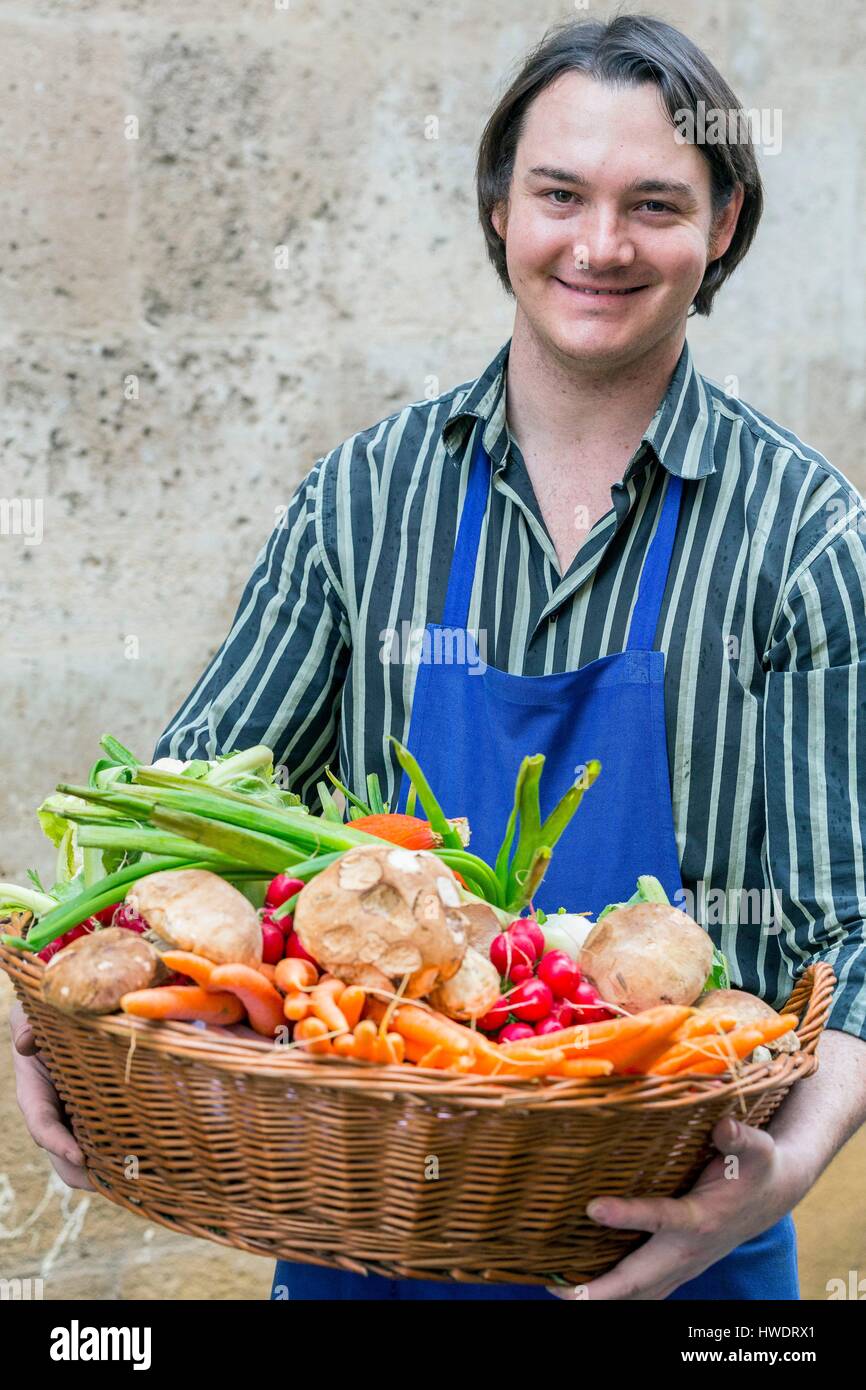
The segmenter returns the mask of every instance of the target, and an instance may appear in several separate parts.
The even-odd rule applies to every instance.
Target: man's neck
[[[518,309],[506,370],[506,412],[509,429],[526,459],[548,459],[558,472],[566,460],[579,470],[581,458],[596,459],[609,453],[615,461],[620,454],[633,452],[662,399],[680,355],[685,335],[684,330],[657,345],[652,352],[625,365],[592,367],[556,355],[540,341]]]

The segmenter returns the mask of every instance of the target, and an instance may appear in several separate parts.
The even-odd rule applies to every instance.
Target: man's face
[[[721,222],[712,227],[709,166],[696,146],[678,142],[655,85],[612,87],[578,73],[567,73],[543,90],[530,107],[517,149],[508,208],[499,209],[492,220],[506,244],[507,268],[519,307],[537,336],[565,357],[600,366],[636,360],[666,339],[682,336],[687,314],[709,262],[727,250],[743,198],[739,187]],[[620,295],[583,293],[573,288],[631,291]]]

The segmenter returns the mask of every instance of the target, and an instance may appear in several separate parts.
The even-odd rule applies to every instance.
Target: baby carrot
[[[558,1076],[576,1078],[606,1076],[613,1072],[614,1066],[612,1062],[603,1058],[567,1058],[552,1069],[550,1074]]]
[[[693,1038],[720,1033],[729,1032],[736,1028],[738,1021],[734,1016],[695,1010],[690,1017],[671,1035],[671,1043],[685,1042]]]
[[[284,958],[278,962],[275,968],[275,983],[277,987],[287,994],[304,988],[308,988],[316,984],[318,973],[312,962],[299,958]]]
[[[348,1021],[336,1002],[336,995],[344,993],[345,983],[337,979],[321,980],[309,993],[311,1012],[326,1025],[327,1030],[333,1032],[337,1031],[342,1032],[348,1031]]]
[[[398,1006],[391,1018],[391,1028],[406,1039],[425,1044],[430,1049],[438,1043],[457,1055],[471,1055],[474,1049],[471,1041],[463,1038],[472,1032],[433,1012],[411,1004]],[[370,1020],[376,1020],[376,1013],[370,1009]]]
[[[283,998],[275,987],[259,970],[247,965],[233,963],[215,966],[211,976],[211,987],[225,989],[237,996],[246,1010],[251,1027],[258,1033],[272,1038],[277,1029],[284,1025]]]
[[[311,1011],[311,1005],[308,993],[298,990],[293,990],[285,995],[283,1002],[283,1011],[285,1018],[293,1022],[297,1022],[307,1017]]]
[[[375,1060],[375,1051],[377,1035],[376,1025],[372,1019],[366,1019],[359,1022],[354,1029],[354,1035],[356,1043],[355,1055],[357,1059],[371,1061]]]
[[[231,993],[206,990],[197,985],[189,986],[164,986],[129,992],[122,997],[120,1003],[123,1011],[133,1016],[153,1020],[200,1021],[223,1026],[239,1022],[244,1016],[243,1004]]]
[[[202,956],[192,952],[177,950],[162,951],[161,958],[168,969],[187,976],[197,985],[204,989],[208,988],[211,974],[214,968],[214,963]]]
[[[350,1030],[354,1029],[355,1025],[360,1021],[366,999],[366,993],[362,986],[350,985],[345,988],[338,998],[337,1002]]]
[[[311,1015],[297,1023],[294,1030],[294,1040],[303,1043],[309,1052],[317,1054],[327,1054],[331,1052],[331,1040],[326,1036],[329,1030],[323,1021]]]

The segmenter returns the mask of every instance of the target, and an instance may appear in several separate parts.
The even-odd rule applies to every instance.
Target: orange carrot
[[[730,1032],[738,1026],[738,1020],[732,1015],[702,1011],[692,1011],[692,1015],[671,1035],[671,1043],[685,1042],[693,1038],[719,1033]]]
[[[399,1034],[395,1032],[388,1032],[385,1036],[377,1035],[374,1047],[375,1060],[380,1063],[391,1064],[399,1064],[404,1060],[405,1039]]]
[[[565,1054],[562,1050],[548,1049],[528,1050],[524,1057],[502,1055],[504,1050],[494,1045],[489,1053],[485,1050],[481,1050],[477,1053],[473,1064],[469,1070],[473,1073],[495,1077],[517,1076],[528,1079],[548,1074],[566,1060]]]
[[[285,1018],[293,1022],[297,1022],[307,1017],[311,1012],[311,1004],[309,994],[303,991],[295,990],[285,995],[283,1002],[283,1011]]]
[[[427,1049],[439,1044],[457,1055],[471,1055],[474,1050],[472,1031],[452,1022],[444,1016],[412,1004],[401,1004],[393,1013],[390,1020],[391,1029],[401,1034],[405,1039],[426,1044]],[[385,1014],[386,1006],[377,1000],[370,1000],[367,1011],[369,1020],[380,1023]]]
[[[355,1056],[361,1060],[374,1061],[377,1035],[376,1023],[372,1020],[366,1019],[359,1022],[354,1029],[354,1034],[356,1045]]]
[[[312,1013],[326,1024],[327,1031],[348,1032],[349,1025],[347,1020],[336,1001],[336,997],[344,992],[346,987],[343,981],[336,979],[326,980],[322,979],[311,991],[309,996]]]
[[[346,1032],[335,1037],[331,1040],[331,1044],[333,1052],[338,1055],[345,1058],[351,1058],[355,1056],[356,1048],[356,1040],[353,1032]]]
[[[600,1058],[567,1058],[550,1071],[552,1075],[575,1078],[606,1076],[613,1072],[614,1066],[610,1060]]]
[[[664,1053],[650,1069],[651,1074],[674,1075],[688,1071],[692,1065],[700,1065],[713,1061],[721,1063],[720,1071],[726,1070],[732,1059],[740,1059],[749,1055],[756,1046],[770,1042],[795,1027],[798,1021],[796,1015],[788,1014],[766,1022],[761,1021],[734,1030],[720,1037],[697,1037],[685,1043],[679,1043]]]
[[[303,1043],[308,1051],[315,1054],[329,1054],[332,1050],[331,1040],[326,1035],[328,1031],[326,1024],[316,1017],[310,1016],[296,1023],[294,1031],[294,1040]]]
[[[256,968],[242,964],[234,963],[215,966],[211,976],[212,987],[228,990],[237,996],[246,1010],[251,1027],[260,1034],[273,1038],[274,1034],[284,1024],[283,998],[273,984]]]
[[[202,956],[192,952],[177,950],[169,950],[161,953],[161,959],[168,969],[187,976],[193,980],[195,984],[204,989],[208,987],[214,963]]]
[[[570,1054],[582,1056],[607,1055],[610,1049],[638,1036],[645,1031],[648,1026],[642,1015],[635,1015],[589,1024],[581,1024],[537,1037],[532,1045],[540,1049],[550,1048],[555,1049],[568,1048]],[[521,1044],[515,1043],[505,1043],[500,1045],[506,1054],[512,1053]]]
[[[244,1016],[243,1004],[231,993],[206,990],[197,985],[189,986],[164,986],[129,992],[121,998],[120,1004],[123,1011],[136,1017],[155,1020],[200,1021],[225,1026],[239,1022]]]
[[[349,1029],[353,1030],[356,1024],[360,1021],[366,999],[366,993],[362,986],[351,985],[346,987],[337,999],[337,1003],[348,1024]]]
[[[607,1058],[614,1064],[614,1070],[619,1073],[642,1074],[669,1048],[673,1033],[684,1024],[690,1013],[689,1007],[666,1005],[643,1011],[638,1017],[646,1024],[644,1031],[624,1042],[611,1044],[608,1048],[600,1047],[596,1055]]]
[[[286,994],[306,988],[311,987],[317,983],[318,973],[312,962],[301,958],[284,958],[278,962],[275,968],[275,985]]]
[[[427,1068],[439,1070],[455,1070],[466,1071],[472,1064],[474,1058],[470,1055],[459,1056],[440,1044],[436,1044],[430,1049],[425,1043],[404,1039],[404,1060]]]
[[[273,963],[261,962],[255,968],[274,986],[275,980],[276,967]]]

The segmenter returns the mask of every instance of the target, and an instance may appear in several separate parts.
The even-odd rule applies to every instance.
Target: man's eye
[[[575,197],[576,195],[560,188],[546,192],[546,197],[561,195],[570,199]],[[568,204],[563,202],[561,203],[557,203],[558,206],[568,206]]]
[[[651,207],[656,210],[660,210],[664,212],[672,212],[676,210],[671,206],[655,200],[648,200],[640,206],[647,208]]]

